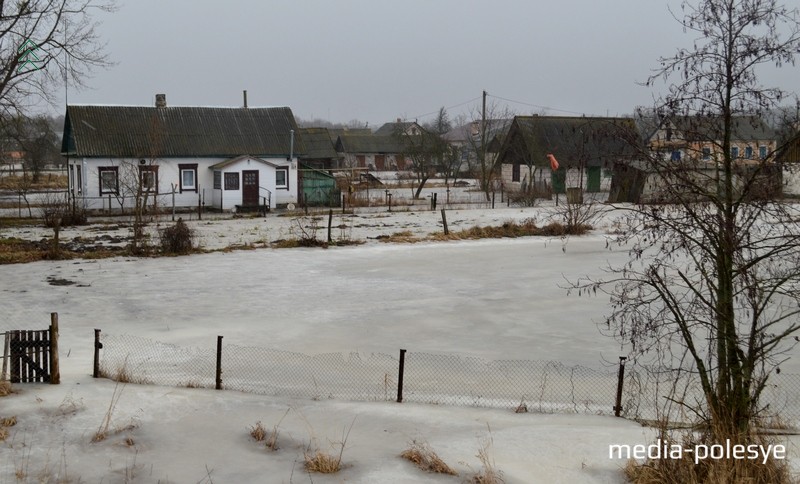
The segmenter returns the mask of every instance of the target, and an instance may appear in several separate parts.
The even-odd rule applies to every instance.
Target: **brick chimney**
[[[164,94],[156,94],[155,99],[155,107],[158,108],[166,108],[167,106],[166,99],[166,95]]]

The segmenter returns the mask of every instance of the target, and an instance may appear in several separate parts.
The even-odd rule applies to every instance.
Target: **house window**
[[[735,159],[739,157],[739,147],[735,146],[734,146],[732,147],[731,148],[731,158]]]
[[[213,178],[213,188],[216,189],[221,189],[222,187],[222,175],[221,171],[214,171]]]
[[[707,147],[702,149],[702,159],[705,160],[710,160],[711,158],[711,149]]]
[[[759,146],[759,157],[762,159],[766,159],[767,157],[767,147],[765,146]]]
[[[158,193],[158,166],[139,166],[139,180],[142,191]]]
[[[77,193],[82,193],[82,166],[80,165],[76,165],[76,183]]]
[[[197,179],[197,164],[179,164],[180,188],[180,192],[189,191],[198,192]]]
[[[70,191],[74,193],[76,185],[75,184],[75,172],[74,167],[73,165],[69,165],[69,177],[68,182]]]
[[[671,161],[680,161],[681,159],[681,152],[678,150],[674,150],[676,151],[672,151],[671,156]]]
[[[515,162],[512,166],[512,182],[519,182],[520,180],[520,169],[521,165]]]
[[[276,188],[281,188],[288,189],[288,169],[284,168],[277,168],[276,171]]]
[[[116,195],[119,193],[118,174],[118,167],[98,167],[99,181],[99,192],[101,195],[106,194],[112,194]]]
[[[745,158],[748,159],[752,159],[753,155],[753,150],[752,146],[746,146],[745,149]]]
[[[239,175],[238,171],[233,173],[225,173],[225,190],[239,190]]]

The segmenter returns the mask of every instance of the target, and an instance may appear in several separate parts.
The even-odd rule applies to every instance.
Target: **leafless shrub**
[[[168,254],[186,254],[191,252],[194,247],[194,231],[184,223],[180,217],[175,224],[160,231],[160,244],[162,252]]]

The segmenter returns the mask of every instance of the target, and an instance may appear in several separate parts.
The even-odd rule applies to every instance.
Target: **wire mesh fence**
[[[521,412],[615,415],[617,391],[621,392],[619,414],[625,418],[687,422],[697,419],[689,409],[702,400],[703,394],[693,374],[684,370],[661,370],[629,364],[624,370],[623,386],[619,387],[620,367],[596,369],[550,361],[516,360],[492,360],[448,354],[436,354],[400,351],[400,357],[381,353],[332,353],[312,355],[273,349],[225,344],[206,348],[184,347],[133,336],[101,334],[102,349],[98,362],[100,375],[117,380],[161,385],[226,389],[274,396],[361,401],[398,401],[444,405],[506,408]],[[762,394],[763,415],[793,426],[800,422],[800,375],[774,374]]]

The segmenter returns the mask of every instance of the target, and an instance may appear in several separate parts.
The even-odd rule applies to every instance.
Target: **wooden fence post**
[[[401,404],[403,397],[403,390],[404,368],[404,364],[406,349],[400,349],[399,370],[398,380],[397,395],[397,402]]]
[[[58,316],[56,312],[51,313],[50,336],[50,360],[49,362],[50,384],[60,384],[60,372],[58,352],[58,339],[59,335]]]
[[[99,366],[100,350],[103,346],[100,341],[100,337],[101,329],[94,329],[94,353],[93,376],[95,378],[99,378]]]
[[[217,345],[216,368],[216,380],[215,389],[219,390],[222,389],[222,368],[221,364],[222,352],[222,342],[223,336],[217,336]]]
[[[449,231],[447,223],[445,209],[443,208],[442,207],[441,212],[442,218],[444,231],[444,235],[449,235]]]
[[[620,360],[618,374],[618,380],[616,398],[616,404],[613,409],[616,417],[620,417],[622,409],[621,403],[623,390],[624,378],[624,369],[625,361],[628,357],[622,356],[619,357]]]

